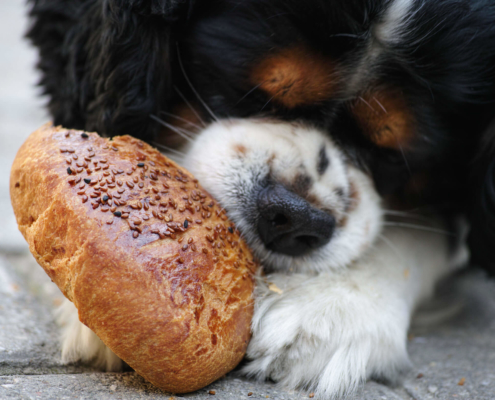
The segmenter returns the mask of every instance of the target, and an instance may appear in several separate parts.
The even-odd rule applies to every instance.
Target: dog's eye
[[[327,155],[325,145],[322,145],[319,152],[317,167],[317,171],[319,175],[323,175],[328,168],[329,167],[330,161]]]

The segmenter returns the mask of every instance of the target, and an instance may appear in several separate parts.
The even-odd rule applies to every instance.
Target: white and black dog
[[[28,36],[39,47],[42,84],[50,98],[49,107],[56,124],[96,131],[104,135],[129,134],[168,147],[224,207],[262,263],[266,274],[257,280],[256,307],[245,373],[260,378],[270,378],[288,387],[303,387],[313,389],[324,399],[348,394],[367,378],[374,377],[395,383],[408,365],[406,338],[412,314],[421,301],[431,296],[438,280],[472,260],[495,271],[495,201],[493,115],[495,96],[495,3],[485,0],[309,0],[186,0],[35,0],[32,6],[33,23]],[[65,327],[64,359],[92,361],[110,370],[120,369],[122,362],[90,331],[79,322],[76,310],[68,302],[60,314]],[[458,220],[467,220],[471,228],[467,246],[458,228]],[[410,209],[421,222],[393,222],[390,218],[411,217]]]
[[[407,333],[412,314],[418,303],[432,295],[435,282],[467,262],[467,249],[461,245],[449,247],[449,237],[441,223],[433,221],[405,228],[400,224],[384,222],[385,210],[369,176],[351,164],[329,137],[319,130],[299,124],[240,119],[219,121],[202,130],[187,150],[183,163],[227,210],[269,273],[259,278],[255,295],[256,307],[247,357],[252,361],[243,369],[247,374],[259,378],[272,378],[287,387],[308,387],[326,399],[352,392],[362,382],[370,376],[396,384],[409,364],[406,349]],[[67,300],[60,313],[60,322],[64,327],[63,356],[66,361],[89,361],[109,370],[119,370],[123,364],[92,332],[79,321],[75,307]],[[304,188],[304,198],[311,198],[311,203],[299,196]]]

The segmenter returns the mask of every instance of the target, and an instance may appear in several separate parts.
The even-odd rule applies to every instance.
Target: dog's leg
[[[81,361],[107,371],[120,371],[123,365],[122,360],[113,353],[98,337],[95,333],[79,321],[78,312],[73,303],[66,299],[57,311],[57,321],[62,327],[62,360],[67,363]]]
[[[439,233],[391,228],[385,231],[376,244],[362,259],[342,271],[323,273],[316,276],[275,274],[266,276],[266,284],[260,283],[257,288],[257,303],[252,327],[253,336],[248,348],[248,356],[252,361],[243,370],[249,375],[261,378],[272,378],[287,387],[303,387],[316,390],[320,398],[334,398],[350,393],[367,378],[379,378],[392,383],[397,383],[403,370],[408,367],[409,363],[406,347],[407,332],[412,314],[417,304],[432,294],[436,282],[442,277],[466,262],[467,252],[464,247],[455,254],[449,254],[446,235]]]

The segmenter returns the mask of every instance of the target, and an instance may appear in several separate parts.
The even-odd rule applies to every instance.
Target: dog
[[[493,273],[495,267],[495,190],[494,171],[495,29],[495,5],[487,0],[341,0],[336,2],[281,0],[69,0],[31,0],[31,26],[27,36],[39,50],[43,85],[55,124],[99,132],[103,135],[131,134],[163,149],[194,174],[227,211],[263,265],[264,274],[258,277],[252,333],[244,373],[260,379],[270,378],[287,387],[314,389],[322,399],[350,395],[364,379],[375,378],[396,384],[409,364],[406,348],[407,332],[414,309],[432,294],[439,280],[471,262]],[[119,370],[123,364],[92,332],[78,321],[76,310],[67,302],[59,315],[64,327],[63,356],[66,361],[91,361],[108,370]]]

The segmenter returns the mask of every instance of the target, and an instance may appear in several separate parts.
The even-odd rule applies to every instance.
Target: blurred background
[[[0,211],[0,253],[19,253],[27,251],[27,245],[18,230],[10,202],[9,189],[9,176],[12,163],[18,149],[29,134],[49,119],[43,107],[44,101],[39,95],[40,91],[36,86],[38,76],[35,70],[36,52],[23,37],[27,28],[26,7],[24,0],[0,0]]]

